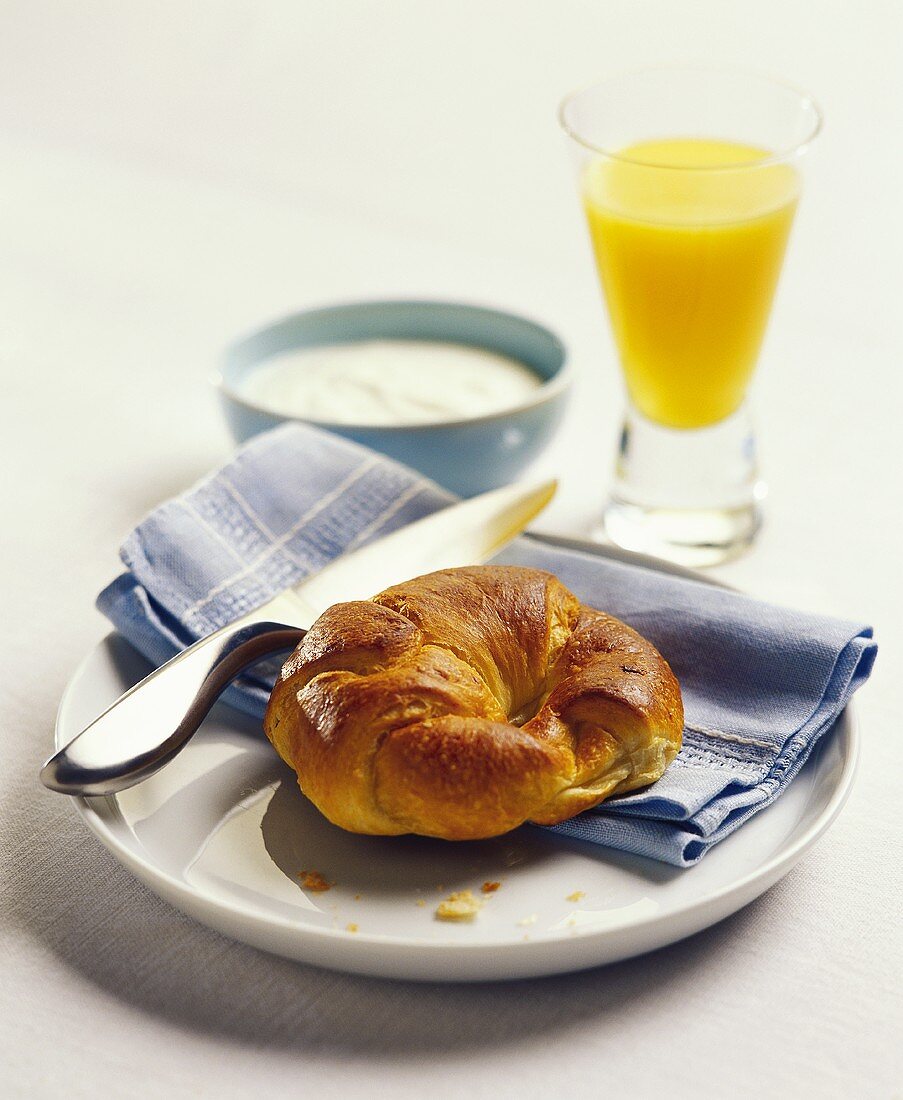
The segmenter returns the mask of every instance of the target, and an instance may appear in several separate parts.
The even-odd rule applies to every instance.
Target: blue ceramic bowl
[[[383,453],[418,470],[459,495],[468,496],[509,483],[545,448],[562,420],[570,383],[564,345],[549,330],[527,319],[501,311],[450,302],[416,300],[359,302],[297,313],[261,329],[229,346],[222,359],[216,383],[229,428],[239,442],[288,420],[311,423]],[[376,339],[436,340],[485,348],[523,362],[544,381],[525,401],[508,409],[488,415],[416,425],[340,424],[279,414],[255,403],[242,393],[242,380],[271,357],[290,349]]]

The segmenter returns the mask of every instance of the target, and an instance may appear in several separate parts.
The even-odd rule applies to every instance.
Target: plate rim
[[[472,943],[450,938],[428,939],[362,931],[352,934],[343,928],[305,924],[284,916],[262,912],[232,900],[209,895],[165,871],[151,860],[143,860],[119,837],[107,818],[96,810],[98,802],[107,805],[112,820],[124,821],[114,796],[72,797],[76,812],[114,858],[164,900],[206,924],[198,909],[220,912],[262,931],[290,933],[300,942],[338,943],[357,956],[373,947],[396,958],[413,952],[431,957],[450,953],[474,957],[491,952],[518,952],[520,956],[540,954],[554,945],[588,945],[597,940],[603,943],[628,930],[649,933],[664,923],[676,924],[701,911],[714,908],[729,897],[741,897],[739,904],[699,927],[715,923],[748,904],[786,874],[833,824],[849,797],[857,772],[862,747],[858,711],[851,699],[825,737],[840,736],[842,766],[826,805],[799,837],[783,843],[768,859],[737,879],[666,911],[640,918],[625,918],[602,927],[534,930],[528,938],[485,939]],[[720,587],[731,587],[711,577],[678,565],[603,544],[533,532],[528,538],[638,565]],[[116,638],[129,645],[128,641],[112,630],[89,649],[68,680],[58,706],[54,728],[54,743],[59,748],[61,731],[71,701],[97,652]],[[692,927],[659,945],[664,946],[701,929]],[[574,970],[611,961],[561,966],[558,970]],[[653,948],[644,947],[626,954],[641,954]],[[748,895],[748,890],[761,882],[763,888]],[[233,934],[233,938],[249,944],[249,940]],[[682,869],[689,875],[695,868]],[[266,950],[257,942],[251,945]]]

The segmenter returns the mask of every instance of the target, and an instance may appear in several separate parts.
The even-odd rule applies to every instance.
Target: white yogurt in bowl
[[[333,433],[404,463],[461,496],[468,496],[509,483],[547,446],[561,423],[571,382],[565,346],[547,327],[517,314],[464,303],[423,300],[356,301],[302,311],[268,324],[229,344],[221,357],[215,383],[227,424],[238,443],[286,423]]]
[[[538,389],[543,380],[523,363],[485,348],[436,341],[379,339],[340,344],[295,348],[269,358],[245,376],[240,387],[243,395],[261,406],[284,415],[339,424],[400,425],[426,424],[491,414],[518,405]]]

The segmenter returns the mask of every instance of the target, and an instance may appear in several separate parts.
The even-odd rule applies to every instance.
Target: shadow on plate
[[[350,834],[329,823],[299,791],[292,774],[287,774],[278,782],[260,824],[266,852],[285,876],[298,885],[298,872],[309,865],[311,851],[328,851],[333,859],[329,872],[339,877],[346,890],[371,896],[395,894],[410,897],[413,891],[435,892],[438,877],[449,884],[495,877],[500,866],[517,866],[519,870],[540,864],[565,848],[574,848],[585,856],[630,869],[633,874],[657,883],[667,882],[680,875],[682,870],[650,860],[549,833],[537,827],[524,827],[503,836],[482,841],[456,843],[416,836],[381,837]]]

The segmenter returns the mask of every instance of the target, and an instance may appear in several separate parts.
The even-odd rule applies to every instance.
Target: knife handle
[[[236,676],[268,655],[292,650],[307,632],[279,623],[245,619],[198,641],[135,685],[64,747],[48,759],[39,774],[44,785],[57,792],[73,795],[107,795],[134,785],[162,768],[195,732],[218,697]]]

